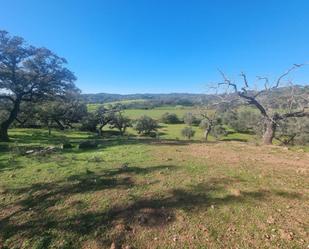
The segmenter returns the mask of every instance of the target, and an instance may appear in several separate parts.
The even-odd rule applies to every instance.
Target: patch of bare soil
[[[243,163],[249,164],[251,163],[273,168],[280,167],[280,169],[286,168],[287,169],[295,169],[301,172],[308,172],[309,168],[309,153],[290,151],[283,147],[275,146],[258,146],[236,142],[231,142],[227,143],[207,144],[191,144],[187,146],[183,153],[188,155],[188,154],[201,159],[207,159],[207,161],[232,165],[239,165]]]

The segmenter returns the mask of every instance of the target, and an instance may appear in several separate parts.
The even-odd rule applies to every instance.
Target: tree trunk
[[[274,137],[275,135],[276,128],[276,124],[274,120],[267,120],[265,124],[266,128],[266,129],[263,135],[263,144],[267,145],[271,145]]]
[[[102,130],[104,126],[105,125],[100,125],[98,130],[98,134],[101,138],[102,134],[103,131]]]
[[[0,124],[0,141],[9,141],[8,130],[11,124],[13,123],[17,116],[20,108],[21,98],[17,98],[14,103],[13,108],[10,113],[8,118]]]
[[[5,142],[9,141],[8,132],[8,128],[3,128],[1,125],[0,132],[0,141],[4,141]]]
[[[211,126],[210,126],[205,130],[204,135],[205,141],[208,141],[208,137],[209,135],[211,130]]]

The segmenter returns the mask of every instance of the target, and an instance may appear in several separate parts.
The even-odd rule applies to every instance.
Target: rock
[[[169,215],[166,219],[166,221],[171,221],[172,219],[171,215],[170,217]]]
[[[285,230],[281,229],[279,230],[280,236],[281,238],[287,240],[292,240],[294,239],[294,235],[293,232],[289,232]]]
[[[116,244],[114,241],[111,245],[110,249],[117,249]]]
[[[93,149],[97,148],[98,144],[94,141],[82,141],[84,142],[79,143],[79,149]]]
[[[233,196],[237,197],[241,196],[241,191],[238,189],[231,189],[230,191]]]
[[[27,150],[25,153],[27,155],[32,154],[36,151],[34,150]]]
[[[149,220],[145,217],[143,216],[139,216],[141,217],[138,217],[138,221],[140,225],[146,224],[148,221]]]
[[[274,224],[275,223],[275,219],[271,216],[269,218],[268,216],[267,223],[270,224]]]
[[[126,169],[130,166],[129,165],[128,163],[124,163],[119,167],[122,169]]]
[[[132,249],[134,248],[128,245],[121,247],[124,249]]]

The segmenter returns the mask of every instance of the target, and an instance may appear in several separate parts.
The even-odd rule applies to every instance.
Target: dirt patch
[[[248,144],[239,143],[235,142],[230,143],[206,144],[189,144],[183,152],[186,155],[190,155],[202,159],[208,159],[208,161],[216,163],[221,163],[231,165],[248,164],[252,164],[263,165],[268,167],[292,168],[297,170],[300,172],[308,172],[309,168],[309,153],[301,152],[293,152],[286,150],[282,147],[276,146],[256,146]]]

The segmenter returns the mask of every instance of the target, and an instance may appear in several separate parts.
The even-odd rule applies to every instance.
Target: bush
[[[146,116],[142,116],[136,121],[134,129],[139,133],[137,134],[149,135],[154,132],[157,131],[158,127],[158,123],[153,119],[150,117]]]
[[[223,136],[226,136],[227,134],[227,132],[225,128],[221,125],[217,125],[213,127],[211,131],[211,134],[217,139],[218,139]]]
[[[252,132],[259,133],[257,130],[261,128],[260,123],[261,119],[260,115],[255,112],[251,110],[242,110],[238,112],[225,112],[222,116],[223,123],[229,126],[238,132]]]
[[[121,113],[118,113],[113,116],[111,121],[110,122],[110,128],[115,128],[119,130],[121,135],[123,135],[126,131],[127,128],[132,126],[131,124],[131,120],[127,117],[122,115]]]
[[[161,122],[165,123],[166,124],[176,124],[180,123],[180,121],[178,117],[175,113],[169,113],[167,112],[163,114],[161,118]]]
[[[81,121],[81,125],[80,129],[81,131],[85,131],[96,132],[96,128],[98,123],[98,121],[94,114],[90,113],[88,113],[86,117],[84,117]]]
[[[291,118],[283,121],[279,121],[278,124],[275,138],[285,145],[304,145],[309,144],[309,118]]]
[[[195,132],[191,127],[186,127],[182,129],[181,132],[182,136],[187,137],[185,138],[190,139],[194,136]]]

